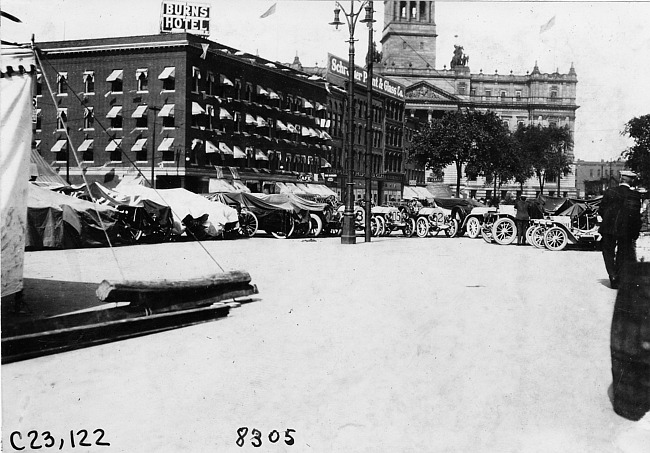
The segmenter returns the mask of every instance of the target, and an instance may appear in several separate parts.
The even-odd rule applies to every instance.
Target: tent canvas
[[[107,236],[113,241],[116,235],[116,211],[111,207],[98,204],[43,188],[30,184],[27,205],[27,223],[25,247],[30,250],[37,250],[49,248],[62,249],[102,246],[108,246]]]
[[[0,78],[0,179],[2,186],[0,193],[0,202],[1,242],[1,296],[3,297],[20,292],[23,288],[23,271],[27,206],[30,155],[32,139],[32,89],[34,58],[30,50],[3,46],[0,52],[0,70],[4,76]]]

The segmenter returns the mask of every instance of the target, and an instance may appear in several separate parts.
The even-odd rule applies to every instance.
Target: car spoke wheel
[[[413,236],[415,233],[416,226],[415,224],[415,220],[412,218],[407,218],[405,221],[405,225],[402,230],[404,236],[409,238]]]
[[[544,241],[544,237],[546,229],[546,227],[542,225],[537,225],[531,233],[531,243],[537,248],[541,249],[545,247]]]
[[[258,220],[255,214],[249,211],[241,211],[239,220],[241,233],[246,237],[253,237],[257,231],[258,227]]]
[[[533,230],[538,226],[533,224],[528,227],[525,234],[526,243],[532,245],[532,234]]]
[[[445,229],[445,234],[449,237],[453,237],[457,234],[458,230],[458,221],[455,219],[450,219],[450,222],[448,223],[448,227],[449,228]]]
[[[423,238],[427,236],[429,232],[429,222],[427,218],[425,217],[421,217],[417,219],[416,226],[416,232],[418,237]]]
[[[558,251],[563,250],[566,246],[568,242],[568,238],[566,232],[561,228],[556,226],[547,230],[544,236],[544,245],[550,250],[554,251]]]
[[[478,218],[474,217],[472,217],[467,221],[466,228],[468,236],[469,237],[473,239],[478,237],[481,233],[481,223]]]
[[[383,218],[379,216],[372,216],[371,219],[371,223],[374,218],[377,224],[376,230],[371,234],[375,237],[378,237],[384,234],[385,228],[385,223]]]
[[[309,236],[318,237],[321,233],[323,229],[323,222],[321,218],[316,214],[310,213],[309,230]]]
[[[493,238],[498,244],[502,245],[506,245],[510,244],[515,240],[517,232],[515,222],[510,218],[505,217],[497,220],[494,224],[492,228],[492,232]]]

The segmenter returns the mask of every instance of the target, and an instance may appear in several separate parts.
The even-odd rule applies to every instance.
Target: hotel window
[[[460,95],[465,95],[466,93],[466,83],[464,82],[460,82],[458,85],[458,91]]]
[[[175,67],[165,67],[164,69],[158,77],[158,79],[163,81],[163,91],[175,91]]]
[[[146,68],[141,68],[136,70],[137,91],[140,91],[144,92],[148,91],[148,69]]]
[[[420,42],[419,44],[419,48],[420,50],[424,50],[424,42]]]
[[[236,100],[240,100],[241,98],[241,80],[239,79],[235,79],[234,90],[235,88],[235,98]]]
[[[406,1],[401,1],[400,4],[400,18],[405,19],[407,18],[407,10]]]
[[[113,138],[109,140],[109,141],[105,149],[105,151],[110,153],[109,158],[111,162],[122,162],[122,154],[120,146],[121,146],[122,138]]]
[[[490,89],[486,89],[485,92],[485,96],[487,97],[491,97],[492,95],[492,91]]]
[[[516,92],[515,90],[515,97],[517,101],[520,101],[522,96],[522,92],[521,90],[517,90]]]
[[[200,90],[200,86],[201,74],[199,68],[193,66],[192,69],[192,91],[197,94]]]
[[[558,91],[557,86],[553,86],[551,87],[550,96],[552,98],[557,98],[558,96]]]
[[[94,81],[94,71],[85,71],[83,75],[84,88],[84,92],[87,93],[93,93],[95,92]]]
[[[407,49],[407,45],[406,41],[403,41],[402,46],[403,44],[403,49]]]
[[[60,72],[58,76],[58,80],[57,84],[58,94],[61,95],[67,95],[68,90],[67,79],[67,72]]]
[[[122,129],[123,118],[121,114],[122,106],[113,106],[109,112],[107,113],[106,118],[110,120],[110,128],[115,129]]]
[[[113,70],[111,74],[107,77],[106,81],[110,83],[110,92],[119,93],[123,92],[123,70],[117,69],[118,70]]]
[[[163,128],[175,128],[174,115],[175,104],[166,104],[159,110],[158,116],[163,118]]]
[[[252,102],[252,95],[253,91],[252,84],[250,83],[246,83],[245,96],[245,100]]]
[[[476,96],[476,89],[471,89],[470,91],[470,95],[472,96]]]
[[[57,111],[57,130],[65,130],[67,123],[67,108],[58,108]]]
[[[286,98],[286,103],[285,105],[287,110],[291,110],[292,109],[293,99],[291,95],[287,95]]]
[[[138,105],[133,112],[131,116],[136,119],[136,123],[135,127],[144,129],[148,128],[148,117],[147,113],[148,105]]]
[[[508,93],[504,90],[501,90],[500,95],[501,98],[504,99],[506,98],[507,94]]]
[[[590,169],[589,174],[590,172],[589,176],[592,177],[593,177],[593,169]]]
[[[82,160],[86,162],[91,162],[94,160],[93,151],[93,144],[94,140],[86,138],[78,147],[77,150],[78,152],[82,153]]]
[[[85,107],[84,110],[84,115],[83,128],[86,129],[93,129],[94,127],[94,107]]]
[[[208,72],[206,77],[207,85],[207,94],[212,96],[216,95],[215,84],[215,77],[213,73],[209,72]]]

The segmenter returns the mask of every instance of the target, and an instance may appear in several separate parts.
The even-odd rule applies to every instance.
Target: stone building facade
[[[436,41],[435,4],[429,1],[384,0],[385,15],[382,39],[382,61],[375,66],[376,71],[406,87],[406,115],[425,121],[441,117],[445,111],[461,108],[495,111],[512,131],[520,124],[567,125],[573,134],[575,128],[577,75],[573,66],[565,73],[558,72],[542,73],[536,62],[531,72],[524,74],[470,72],[469,57],[461,46],[455,47],[449,66],[445,64],[442,69],[436,69]],[[500,194],[492,194],[493,189],[481,177],[471,181],[463,173],[461,181],[465,195],[480,197],[503,196],[508,192],[514,193],[519,191],[519,185],[502,185]],[[549,180],[544,184],[544,195],[576,196],[575,169],[570,174],[561,177],[559,192],[557,179]],[[524,193],[530,197],[539,193],[539,183],[532,177],[525,185]],[[444,170],[443,181],[448,184],[456,184],[456,171],[453,165]],[[567,153],[573,158],[573,149],[566,149]]]

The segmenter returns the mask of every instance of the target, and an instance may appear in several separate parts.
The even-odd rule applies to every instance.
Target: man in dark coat
[[[515,203],[515,209],[516,211],[515,220],[517,231],[517,245],[526,245],[525,234],[528,227],[528,223],[530,218],[528,210],[528,204],[526,201],[526,197],[520,196]]]
[[[630,171],[620,171],[621,181],[617,187],[611,188],[606,191],[601,202],[599,209],[602,220],[599,230],[602,236],[602,253],[612,289],[618,288],[619,274],[621,267],[627,262],[636,262],[635,244],[640,232],[641,224],[641,197],[639,193],[631,189],[630,185],[636,179],[636,174]]]

